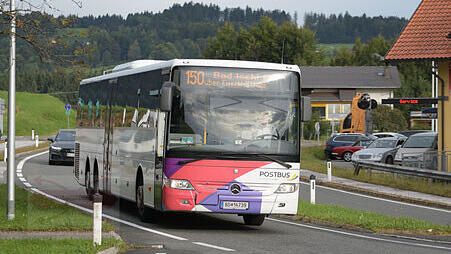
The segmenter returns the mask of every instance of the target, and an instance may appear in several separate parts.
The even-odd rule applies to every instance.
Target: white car
[[[406,140],[407,138],[406,136],[398,133],[390,132],[382,132],[378,133],[373,133],[372,135],[377,137],[378,138],[383,138],[390,137]]]
[[[351,160],[354,162],[362,161],[381,162],[379,163],[393,164],[396,151],[396,149],[404,140],[396,138],[389,137],[387,138],[379,138],[374,141],[364,149],[358,151],[353,154]]]

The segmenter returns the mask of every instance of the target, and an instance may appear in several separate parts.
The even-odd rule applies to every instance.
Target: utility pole
[[[10,70],[9,81],[8,104],[8,129],[7,170],[7,187],[7,219],[12,221],[15,217],[15,179],[14,175],[15,171],[15,114],[15,60],[15,43],[16,21],[15,4],[15,0],[10,0],[11,21],[11,25],[10,56]]]

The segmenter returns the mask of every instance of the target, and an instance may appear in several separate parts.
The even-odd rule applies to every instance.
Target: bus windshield
[[[295,72],[266,70],[227,68],[199,67],[182,67],[175,72],[177,88],[173,102],[168,149],[174,152],[260,154],[268,154],[294,156],[298,159],[299,151],[298,105],[299,89],[299,77]]]

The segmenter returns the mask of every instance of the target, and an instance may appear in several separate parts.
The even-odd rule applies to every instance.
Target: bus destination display
[[[272,73],[254,72],[250,71],[236,70],[230,70],[202,69],[196,70],[192,69],[188,69],[182,72],[182,82],[188,86],[193,86],[220,87],[232,87],[255,88],[265,88],[270,76],[275,75]]]

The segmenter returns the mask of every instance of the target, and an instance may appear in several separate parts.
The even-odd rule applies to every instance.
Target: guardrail
[[[355,168],[354,172],[355,176],[359,174],[361,168],[366,168],[372,170],[387,172],[397,174],[401,174],[406,175],[426,178],[440,180],[448,182],[451,182],[451,172],[446,172],[417,168],[402,166],[387,164],[371,162],[363,161],[354,161],[353,163]]]

